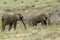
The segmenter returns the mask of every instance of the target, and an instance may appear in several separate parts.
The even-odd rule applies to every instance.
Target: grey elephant
[[[50,25],[50,20],[48,16],[44,14],[35,14],[37,15],[33,15],[31,18],[31,25],[33,26],[37,26],[38,23],[41,23],[43,25]]]
[[[1,18],[2,22],[2,27],[1,31],[4,31],[5,30],[5,26],[8,25],[9,25],[9,29],[8,30],[10,31],[12,27],[13,24],[14,26],[15,31],[16,29],[17,21],[20,21],[18,20],[23,21],[21,22],[25,25],[24,26],[26,30],[26,26],[23,20],[23,18],[22,14],[16,13],[15,14],[11,13],[7,13],[3,15],[2,16],[2,20]]]

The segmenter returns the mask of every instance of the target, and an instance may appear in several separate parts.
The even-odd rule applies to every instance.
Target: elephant
[[[38,23],[42,23],[40,24],[47,26],[45,25],[50,25],[50,20],[48,16],[44,14],[35,14],[37,15],[33,15],[31,18],[31,22],[32,26],[37,26]]]
[[[16,30],[17,21],[20,21],[18,20],[22,21],[23,25],[24,25],[25,29],[27,28],[23,20],[23,15],[19,13],[5,13],[7,14],[3,14],[1,19],[2,21],[2,27],[1,31],[4,31],[5,30],[5,26],[8,25],[9,25],[9,29],[8,30],[10,31],[12,27],[13,24],[14,26],[14,30]]]

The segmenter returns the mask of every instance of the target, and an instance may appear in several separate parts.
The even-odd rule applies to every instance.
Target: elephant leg
[[[34,25],[37,26],[37,24]]]
[[[14,30],[16,30],[16,28],[17,22],[14,22]]]
[[[47,25],[47,21],[44,20],[44,25]]]
[[[33,23],[33,26],[37,26],[37,23]]]
[[[32,26],[35,26],[35,21],[32,21],[31,25],[32,23]]]
[[[25,28],[26,30],[27,28],[23,20],[21,20]]]
[[[44,25],[44,23],[42,19],[41,21],[41,25]]]
[[[1,31],[4,31],[5,29],[6,24],[4,23],[2,23],[2,27]]]
[[[47,23],[44,19],[43,21],[42,19],[41,24],[46,26],[47,24]]]
[[[50,27],[51,23],[51,22],[48,18],[47,22]]]
[[[14,23],[11,23],[8,30],[10,31],[12,27],[12,24]]]

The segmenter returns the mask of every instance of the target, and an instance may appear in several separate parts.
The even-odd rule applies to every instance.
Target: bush
[[[60,2],[60,0],[57,0],[57,2]]]
[[[9,9],[4,10],[7,12],[11,12],[13,10]]]
[[[4,4],[7,4],[7,2],[4,2]]]
[[[15,8],[13,8],[13,11],[15,11]]]
[[[35,7],[35,5],[32,5],[32,7]]]
[[[55,12],[59,12],[56,8]]]
[[[49,7],[52,5],[47,5]]]
[[[20,11],[20,8],[18,8],[17,11]]]
[[[35,2],[38,2],[38,0],[35,0]]]
[[[23,9],[29,8],[33,7],[31,6],[33,5],[27,5],[23,6],[25,8]]]
[[[16,2],[18,0],[13,0]]]
[[[23,1],[20,2],[23,3]]]

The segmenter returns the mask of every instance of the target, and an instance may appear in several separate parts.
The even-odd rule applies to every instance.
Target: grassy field
[[[55,5],[55,3],[59,4],[59,0],[0,0],[0,9],[15,9],[13,8],[19,9],[23,9],[25,7],[30,7],[31,9],[31,6],[44,6],[45,5],[46,7],[47,4],[51,5]]]
[[[21,22],[17,24],[17,29],[15,30],[12,28],[12,30],[11,31],[8,31],[8,29],[10,27],[6,26],[6,28],[4,32],[1,32],[1,27],[2,27],[2,24],[0,20],[0,40],[60,40],[60,25],[52,25],[52,26],[41,26],[42,25],[34,26],[34,27],[31,27],[27,25],[27,30],[25,30],[25,28],[24,28],[23,24]],[[15,12],[15,11],[18,11],[21,12],[22,9],[24,11],[24,10],[30,11],[26,13],[31,13],[32,14],[34,12],[35,13],[35,11],[37,10],[37,13],[49,13],[49,12],[51,13],[54,12],[55,14],[56,10],[58,10],[58,12],[60,12],[60,1],[59,0],[0,0],[0,16],[5,12],[1,12],[1,10],[4,10],[4,11],[7,10],[7,11],[14,11]],[[28,14],[27,14],[28,15]],[[0,18],[1,18],[1,17]]]
[[[54,26],[41,26],[41,25],[35,26],[35,27],[30,27],[30,26],[27,26],[27,30],[25,30],[23,24],[21,22],[17,25],[17,29],[15,30],[12,28],[11,31],[8,31],[8,26],[6,26],[6,28],[4,32],[0,32],[0,40],[60,40],[60,25],[57,26],[57,25],[54,25]],[[2,28],[0,27],[0,29]],[[0,26],[1,26],[1,25]]]

